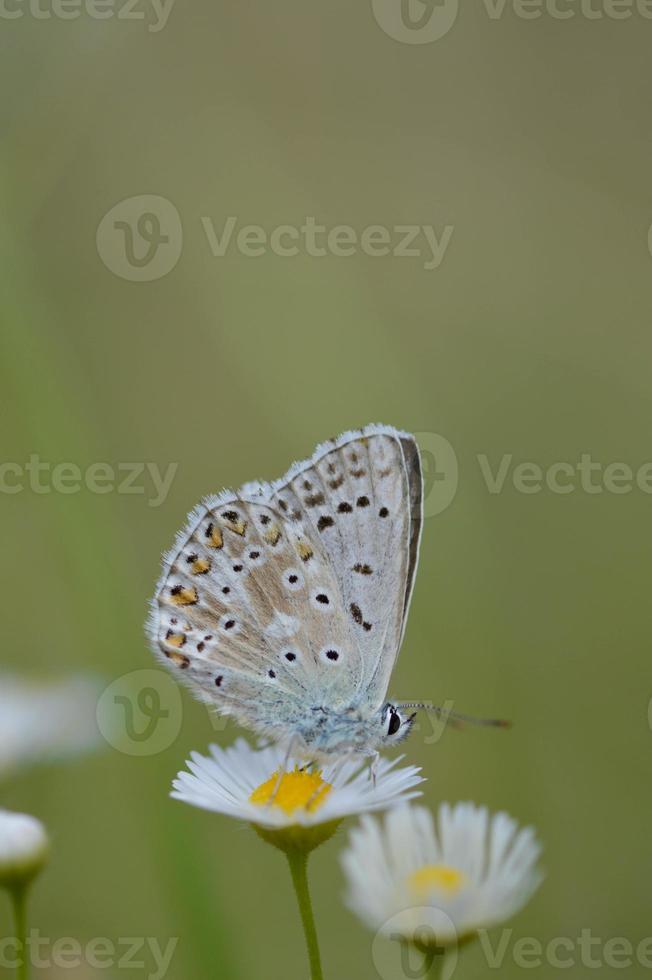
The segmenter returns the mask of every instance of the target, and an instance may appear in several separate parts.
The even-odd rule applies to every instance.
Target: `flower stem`
[[[418,942],[413,942],[413,946],[423,957],[422,967],[419,976],[423,978],[431,978],[431,980],[439,980],[443,975],[443,971],[445,959],[445,951],[436,945],[432,946]],[[404,969],[406,965],[404,962]]]
[[[437,949],[432,957],[432,959],[428,976],[434,980],[440,980],[444,974],[444,968],[446,960],[446,956],[443,950]]]
[[[17,980],[29,980],[29,969],[26,940],[27,936],[26,915],[27,886],[23,884],[16,884],[11,890],[11,895],[13,911],[15,936],[17,944],[17,954],[16,976]]]
[[[434,980],[438,980],[442,975],[443,959],[435,957],[433,960],[430,971],[429,972],[429,976]]]
[[[440,980],[443,973],[444,957],[440,954],[438,955],[433,955],[430,963],[427,967],[427,977],[432,978],[432,980]]]
[[[311,973],[311,980],[323,980],[321,962],[318,941],[308,883],[307,871],[308,855],[304,850],[296,849],[288,849],[286,853],[299,908],[307,947]]]

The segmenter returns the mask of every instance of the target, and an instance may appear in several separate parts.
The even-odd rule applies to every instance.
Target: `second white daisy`
[[[444,803],[439,809],[437,827],[430,812],[420,807],[402,807],[389,813],[383,826],[369,816],[351,833],[350,846],[343,856],[343,865],[348,881],[348,905],[374,930],[424,947],[430,935],[434,947],[454,946],[477,932],[507,919],[525,904],[543,878],[537,864],[541,849],[532,828],[519,829],[517,822],[503,812],[490,816],[486,808],[460,802],[454,807]]]

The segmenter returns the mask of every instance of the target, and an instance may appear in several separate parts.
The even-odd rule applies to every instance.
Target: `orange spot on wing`
[[[209,529],[210,533],[207,536],[207,542],[210,548],[221,549],[224,543],[222,529],[215,524],[211,524]]]
[[[203,558],[199,558],[192,564],[191,569],[192,573],[196,575],[201,574],[205,574],[210,570],[211,564],[209,560]]]
[[[267,530],[263,536],[264,540],[268,543],[273,546],[277,544],[281,536],[281,533],[278,526],[274,525]]]
[[[175,633],[168,632],[165,639],[167,644],[176,648],[180,648],[185,644],[186,640],[185,634],[181,633],[173,634]]]
[[[297,550],[300,557],[302,561],[306,562],[313,557],[314,553],[312,548],[308,542],[300,541],[297,546]]]
[[[170,601],[174,604],[180,606],[191,605],[197,603],[198,599],[198,595],[197,590],[193,587],[186,587],[176,586],[171,590]]]

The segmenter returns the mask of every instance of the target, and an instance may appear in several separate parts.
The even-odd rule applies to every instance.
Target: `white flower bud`
[[[26,814],[15,813],[0,809],[0,885],[12,888],[29,882],[41,869],[47,860],[49,849],[49,841],[45,828],[41,822],[34,817]]]

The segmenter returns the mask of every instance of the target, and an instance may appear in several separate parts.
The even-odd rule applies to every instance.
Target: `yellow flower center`
[[[304,809],[310,812],[316,811],[325,801],[332,789],[332,785],[322,779],[322,772],[309,772],[296,767],[294,771],[284,773],[279,782],[279,773],[275,772],[267,781],[256,788],[250,796],[249,801],[260,806],[270,804],[283,810],[286,815],[292,815],[297,809]]]
[[[433,892],[439,892],[448,895],[454,895],[463,887],[467,880],[464,873],[455,868],[444,865],[426,865],[410,875],[408,879],[408,885],[417,899],[425,899]]]

